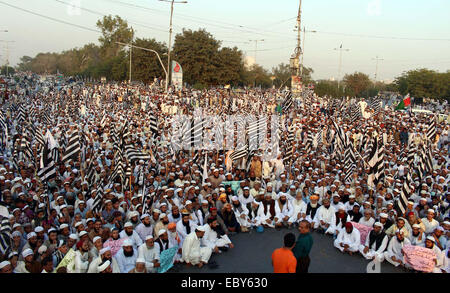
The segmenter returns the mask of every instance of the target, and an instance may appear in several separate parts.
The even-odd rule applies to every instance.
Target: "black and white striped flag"
[[[426,137],[429,142],[434,143],[436,138],[436,131],[437,125],[436,120],[436,116],[433,115],[432,117],[433,117],[430,122],[429,125],[427,132]]]
[[[80,143],[80,138],[78,130],[74,130],[76,131],[71,134],[66,147],[64,155],[62,159],[64,163],[71,159],[76,160],[78,160],[78,154],[79,156],[81,150]]]
[[[40,168],[38,171],[38,176],[42,182],[45,182],[53,178],[56,178],[56,168],[53,160],[50,154],[49,146],[48,145],[48,140],[44,145],[42,152],[40,164]]]

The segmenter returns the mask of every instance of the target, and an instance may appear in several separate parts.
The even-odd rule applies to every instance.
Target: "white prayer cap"
[[[80,225],[82,225],[82,222],[81,221],[77,222],[74,226],[76,228]]]
[[[93,239],[93,243],[94,243],[98,240],[101,240],[101,237],[97,236],[96,235]]]
[[[203,226],[198,226],[197,225],[196,230],[201,232],[205,232],[205,227]]]
[[[239,200],[237,196],[234,196],[230,199],[233,201],[238,201]]]
[[[379,222],[377,222],[373,225],[376,226],[381,227],[382,229],[383,225],[383,224]]]
[[[2,269],[8,265],[10,265],[12,264],[8,261],[4,261],[0,263],[0,269]]]
[[[44,229],[42,226],[37,226],[34,231],[34,232],[39,233],[45,230]]]
[[[296,189],[295,185],[291,185],[290,188],[291,189]]]
[[[88,234],[86,231],[81,231],[79,234],[79,236],[80,238],[85,235]]]
[[[355,198],[355,196],[354,195],[350,195],[349,198],[350,199]]]
[[[78,240],[78,236],[75,234],[70,234],[69,237],[70,238],[74,240]]]
[[[168,231],[164,230],[166,229],[162,229],[158,231],[158,237],[159,237]]]
[[[33,255],[33,251],[29,248],[27,249],[26,249],[22,252],[22,256],[25,258],[28,256]]]
[[[160,207],[164,206],[168,206],[167,205],[166,203],[162,203],[161,205],[160,203]]]
[[[32,232],[27,235],[27,240],[31,239],[33,237],[37,237],[37,234],[34,232]]]
[[[201,204],[208,204],[208,201],[207,200],[203,200],[202,199]]]
[[[143,258],[137,258],[136,261],[136,263],[144,263],[145,265],[145,259]]]
[[[60,230],[65,229],[63,228],[68,228],[69,227],[68,224],[64,223],[60,225]]]
[[[434,215],[435,211],[433,209],[429,209],[428,208],[427,213],[433,213]]]
[[[450,222],[449,221],[445,221],[444,220],[443,225],[450,225]]]
[[[388,215],[385,213],[380,213],[380,218],[388,218]]]
[[[444,232],[445,230],[443,227],[439,226],[434,230],[438,230]]]
[[[414,202],[412,201],[408,201],[408,204],[414,205]]]
[[[247,187],[242,188],[245,190],[249,190],[249,187],[245,186]]]
[[[145,239],[146,241],[150,239],[154,239],[152,235],[148,235],[148,237],[147,235]]]
[[[162,213],[159,215],[159,219],[162,219],[167,216],[166,213]]]
[[[123,241],[122,247],[132,246],[133,244],[131,240],[127,238],[124,242]]]
[[[124,228],[131,227],[133,226],[131,222],[126,222],[124,226]]]
[[[102,255],[108,251],[111,251],[111,248],[108,246],[103,248],[100,250],[100,255]]]
[[[102,272],[107,269],[110,265],[111,264],[109,260],[108,260],[102,264],[98,266],[98,271],[101,272]]]
[[[142,220],[146,218],[146,217],[150,217],[150,215],[146,213],[144,214],[139,218]]]
[[[400,229],[398,229],[397,228],[396,233],[403,234],[405,233]]]
[[[187,200],[185,204],[186,205],[192,204],[193,203],[189,200]]]
[[[153,213],[160,213],[162,212],[158,209],[153,209]]]
[[[47,246],[43,245],[39,247],[38,252],[40,254],[41,254],[47,251]]]
[[[414,224],[413,223],[412,228],[416,228],[419,229],[422,227],[418,224]]]
[[[433,236],[428,236],[427,235],[426,240],[429,240],[433,242],[434,244],[435,242],[435,240]]]
[[[338,205],[338,210],[345,210],[345,208],[344,204],[340,203]]]

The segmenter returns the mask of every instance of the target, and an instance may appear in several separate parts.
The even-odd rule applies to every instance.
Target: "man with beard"
[[[318,203],[319,197],[320,196],[315,195],[311,195],[310,197],[310,201],[307,205],[305,215],[306,213],[306,220],[311,223],[311,230],[314,230],[315,223],[319,222],[316,219],[316,214],[318,209],[321,205]]]
[[[140,236],[133,230],[133,226],[131,222],[127,222],[124,226],[124,230],[121,231],[119,235],[120,235],[120,238],[129,238],[132,243],[134,249],[137,249],[143,242]]]
[[[315,222],[315,228],[318,229],[322,233],[334,235],[336,228],[335,224],[336,222],[336,214],[335,210],[330,204],[330,200],[325,198],[321,201],[323,205],[319,207],[316,213],[316,218],[317,222]]]
[[[169,223],[169,220],[166,214],[165,213],[161,213],[160,216],[160,220],[155,224],[154,231],[154,235],[158,235],[160,230],[164,230],[163,229],[167,231],[167,227]]]
[[[444,264],[445,256],[439,248],[437,247],[435,238],[432,236],[427,236],[426,240],[425,241],[425,248],[431,249],[434,253],[436,257],[434,260],[435,264],[435,268],[434,266],[432,273],[441,273],[445,272],[445,266]]]
[[[135,230],[143,241],[149,235],[153,235],[153,228],[150,221],[150,215],[148,214],[143,214],[141,217],[141,223],[137,226]]]
[[[88,241],[81,241],[81,240],[76,244],[77,250],[75,253],[75,259],[74,263],[73,272],[71,267],[68,267],[68,273],[86,273],[88,269],[90,260],[89,257],[89,246]]]
[[[93,228],[89,233],[89,237],[91,240],[92,241],[96,236],[101,237],[101,236],[103,232],[102,224],[100,220],[96,220],[94,224]]]
[[[289,220],[289,223],[298,223],[306,217],[305,213],[306,209],[306,203],[303,201],[302,194],[300,191],[296,193],[296,197],[292,200],[293,213]]]
[[[208,177],[209,181],[211,184],[211,188],[214,189],[218,187],[222,182],[223,181],[223,177],[221,176],[219,176],[219,171],[218,169],[214,169],[213,172],[213,174]]]
[[[390,263],[395,266],[404,265],[403,258],[402,249],[405,245],[409,245],[411,244],[409,240],[410,239],[404,238],[403,231],[399,230],[396,231],[396,236],[391,238],[391,239],[388,246],[387,251],[384,252],[384,256],[386,260]]]
[[[341,231],[341,233],[339,233],[337,238],[334,242],[334,246],[344,253],[348,253],[353,256],[353,252],[357,252],[360,244],[360,234],[357,228],[356,230],[351,223],[349,222],[348,221],[345,225],[345,230]]]
[[[263,214],[261,220],[260,218],[261,224],[265,227],[269,227],[274,228],[274,219],[276,214],[275,209],[275,202],[270,194],[266,194],[264,199],[261,204],[263,209]]]
[[[201,204],[200,208],[197,211],[197,216],[200,222],[200,226],[201,224],[202,226],[206,219],[206,215],[208,214],[209,210],[209,203],[207,200],[203,200],[202,199]]]
[[[242,205],[237,196],[233,196],[231,199],[232,203],[232,209],[241,228],[241,232],[248,232],[251,225],[249,221],[248,220],[248,209],[243,205]]]
[[[180,238],[180,244],[182,247],[185,237],[190,234],[195,228],[197,226],[194,221],[190,220],[189,213],[183,213],[182,218],[182,220],[177,223],[177,231]]]
[[[419,224],[413,224],[412,228],[412,232],[410,234],[409,239],[412,245],[419,246],[423,246],[425,241],[425,237],[424,233]]]
[[[349,221],[356,222],[354,223],[359,223],[359,221],[363,216],[360,211],[360,205],[357,203],[355,203],[350,211],[347,212],[349,217]]]
[[[393,224],[393,222],[389,219],[387,214],[385,213],[380,213],[380,220],[379,222],[383,224],[383,231],[385,231],[389,229]]]
[[[178,246],[178,250],[176,255],[174,256],[174,260],[175,262],[179,262],[181,259],[181,254],[182,250],[181,248],[182,246],[180,238],[176,229],[177,229],[177,227],[176,223],[170,222],[167,227],[169,229],[167,230],[169,242],[169,247],[173,247]]]
[[[205,230],[205,233],[202,239],[201,243],[205,246],[209,247],[216,253],[220,253],[220,251],[227,251],[228,247],[233,248],[234,246],[231,241],[227,235],[220,235],[220,238],[218,234],[219,227],[216,219],[210,216],[207,220],[207,224],[203,226]]]
[[[150,235],[148,235],[145,239],[145,243],[144,243],[139,247],[138,251],[139,255],[138,257],[144,259],[145,263],[145,266],[148,272],[155,273],[157,268],[160,266],[159,261],[160,252],[158,248],[154,245],[154,238]]]
[[[205,233],[205,229],[203,226],[199,226],[187,236],[183,244],[182,251],[182,259],[188,266],[193,265],[197,265],[200,269],[204,265],[208,263],[212,253],[212,249],[209,247],[201,247],[201,239]]]
[[[385,232],[389,237],[393,237],[395,235],[395,231],[400,230],[403,232],[404,237],[409,238],[409,232],[405,225],[405,219],[401,217],[399,217],[396,224],[394,224],[387,230]]]
[[[248,187],[244,187],[243,192],[243,193],[238,196],[239,201],[249,210],[250,208],[250,206],[254,198],[254,197],[250,195],[250,192]]]
[[[337,211],[335,215],[335,235],[337,235],[343,230],[348,219],[348,214],[346,213],[344,205],[341,202],[340,205],[338,205]]]
[[[172,211],[168,216],[170,222],[178,223],[181,219],[182,218],[179,210],[178,206],[174,205],[172,205],[171,211]]]
[[[221,212],[221,216],[226,227],[228,231],[232,233],[236,233],[240,231],[240,227],[239,223],[236,218],[236,216],[233,210],[232,209],[231,204],[227,203],[228,204],[225,204]]]
[[[278,198],[275,203],[275,214],[276,214],[274,218],[276,228],[281,228],[282,226],[289,227],[289,229],[292,225],[293,224],[288,221],[292,215],[293,211],[292,205],[291,205],[290,201],[287,200],[287,194],[282,192],[280,192],[280,194]]]
[[[117,261],[114,257],[112,257],[111,249],[110,247],[106,247],[102,249],[101,249],[98,257],[93,260],[90,264],[87,273],[99,273],[98,269],[99,265],[107,261],[111,263],[112,272],[115,273],[120,273],[120,270]]]
[[[148,273],[148,271],[146,267],[146,263],[144,259],[143,258],[139,258],[136,260],[136,264],[135,268],[129,273]]]
[[[262,220],[261,220],[264,216],[263,212],[263,208],[260,202],[259,202],[254,199],[254,200],[251,202],[250,207],[248,214],[248,218],[251,225],[251,227],[257,227],[261,225],[262,225]]]
[[[40,240],[39,242],[35,232],[30,232],[32,233],[28,233],[27,238],[28,242],[27,243],[22,249],[22,251],[25,251],[27,249],[31,249],[35,255],[37,253],[39,248],[41,244]],[[19,260],[23,260],[23,256],[19,258]]]
[[[38,262],[34,260],[34,256],[33,251],[30,248],[26,249],[22,252],[23,261],[18,261],[16,269],[14,271],[17,273],[41,273],[42,269],[40,264]]]
[[[165,250],[170,248],[171,247],[169,242],[167,230],[163,229],[162,229],[158,232],[157,236],[158,236],[155,242],[155,246],[159,251],[161,253]]]
[[[376,222],[372,231],[371,230],[366,240],[365,245],[360,244],[359,250],[363,257],[369,260],[375,260],[381,263],[384,261],[384,252],[388,244],[389,240],[386,234],[382,230],[383,226],[380,222]]]
[[[120,273],[128,273],[133,269],[134,269],[138,253],[137,252],[134,248],[133,245],[132,241],[130,239],[126,239],[123,243],[121,248],[117,253],[115,256],[116,259],[119,267]]]

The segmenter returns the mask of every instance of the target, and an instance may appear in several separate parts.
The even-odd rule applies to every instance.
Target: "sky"
[[[333,49],[341,47],[349,50],[342,52],[341,79],[345,74],[359,71],[368,74],[371,78],[375,78],[377,55],[379,60],[377,80],[391,81],[405,71],[420,68],[427,68],[443,72],[450,70],[450,24],[448,20],[449,0],[302,0],[302,28],[306,27],[304,50],[304,65],[314,69],[313,79],[339,79],[340,52]],[[96,27],[97,20],[108,14],[118,15],[127,20],[140,38],[152,38],[168,44],[169,32],[170,3],[153,0],[0,0],[0,39],[11,43],[0,42],[0,64],[5,64],[7,57],[11,65],[16,65],[24,54],[33,57],[40,52],[59,52],[90,43],[98,43],[99,34]],[[256,58],[256,62],[269,70],[281,63],[288,63],[297,42],[295,29],[299,0],[188,0],[187,4],[175,4],[173,20],[174,36],[185,28],[195,30],[203,27],[226,47],[238,47],[250,58]],[[51,20],[31,13],[46,15]],[[259,40],[255,52],[255,42],[249,40]],[[72,24],[59,23],[53,19]],[[14,5],[16,9],[4,4]]]

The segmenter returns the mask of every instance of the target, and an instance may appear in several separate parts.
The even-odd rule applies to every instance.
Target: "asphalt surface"
[[[286,233],[290,232],[294,233],[297,237],[299,233],[297,229],[288,230],[284,228],[278,231],[274,229],[267,229],[262,233],[257,233],[254,229],[249,233],[240,233],[229,237],[236,247],[220,254],[213,254],[210,261],[215,261],[219,266],[215,269],[210,269],[207,265],[200,269],[196,267],[188,267],[185,265],[177,265],[176,272],[181,273],[272,273],[273,269],[271,265],[271,255],[273,251],[283,245],[283,238]],[[310,255],[311,263],[309,269],[309,273],[366,273],[367,264],[370,262],[357,253],[352,256],[341,253],[338,249],[333,246],[333,240],[332,236],[324,235],[314,232],[312,234],[314,242]],[[403,269],[396,267],[385,261],[381,265],[381,273],[406,273]]]

